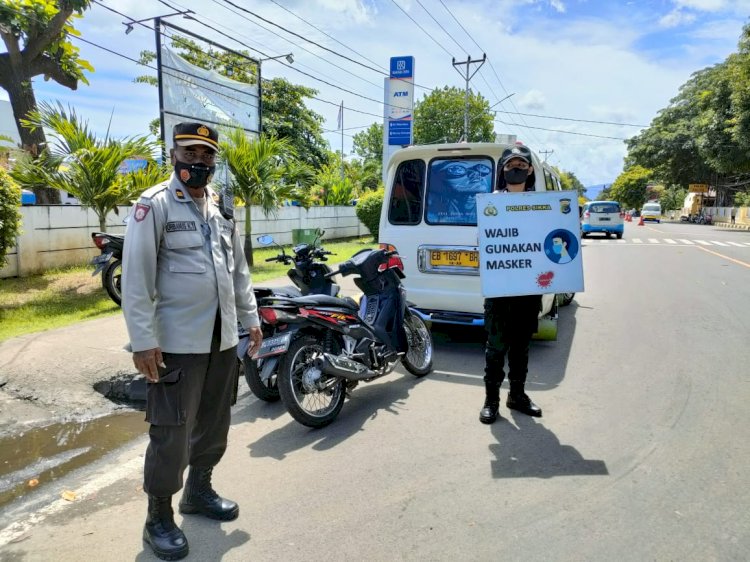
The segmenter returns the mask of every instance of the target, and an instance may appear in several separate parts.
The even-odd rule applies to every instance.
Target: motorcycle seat
[[[345,307],[354,311],[358,311],[359,307],[353,299],[344,299],[323,295],[307,295],[307,296],[285,299],[294,304],[306,306],[326,306]],[[283,299],[275,299],[279,301]]]

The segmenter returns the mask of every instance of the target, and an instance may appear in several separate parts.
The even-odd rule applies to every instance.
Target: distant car
[[[660,203],[647,203],[642,206],[641,212],[641,216],[644,221],[650,220],[655,222],[660,223],[662,216],[662,212]]]
[[[586,238],[590,233],[603,233],[608,237],[613,234],[619,239],[623,237],[624,227],[623,214],[619,203],[615,201],[591,201],[584,204],[582,209],[581,226],[581,234],[582,238]]]

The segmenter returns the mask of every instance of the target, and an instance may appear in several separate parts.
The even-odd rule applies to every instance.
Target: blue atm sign
[[[410,56],[404,57],[391,57],[390,62],[390,78],[413,78],[414,74],[413,72],[414,68],[414,57]]]

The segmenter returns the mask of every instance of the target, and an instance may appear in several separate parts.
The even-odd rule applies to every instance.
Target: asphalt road
[[[750,432],[746,418],[750,390],[750,233],[689,224],[628,225],[623,241],[584,240],[585,292],[561,312],[559,341],[532,344],[528,391],[544,411],[544,418],[534,419],[500,408],[503,419],[488,427],[477,422],[483,398],[481,333],[464,329],[435,330],[435,372],[420,380],[402,371],[356,389],[334,425],[313,431],[294,422],[279,404],[262,404],[245,391],[235,409],[228,452],[214,474],[217,489],[241,504],[240,519],[224,524],[187,516],[182,523],[191,545],[190,560],[619,560],[750,560]],[[146,500],[139,488],[144,438],[95,465],[60,482],[54,496],[67,487],[78,499],[4,513],[15,522],[0,533],[0,560],[153,560],[140,541]]]

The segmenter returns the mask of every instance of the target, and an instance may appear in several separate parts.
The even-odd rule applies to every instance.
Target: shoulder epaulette
[[[146,190],[141,194],[140,199],[151,199],[157,194],[169,188],[169,181],[165,181],[150,188]]]

